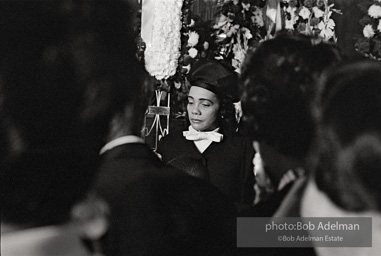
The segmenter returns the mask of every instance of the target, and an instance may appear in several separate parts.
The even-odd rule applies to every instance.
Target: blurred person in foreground
[[[102,235],[106,224],[100,218],[96,225],[80,225],[71,217],[79,215],[77,206],[88,193],[98,168],[100,150],[108,141],[124,135],[136,134],[137,127],[143,118],[140,114],[143,106],[134,104],[148,95],[150,90],[145,83],[145,71],[135,58],[135,48],[131,31],[129,7],[122,1],[75,1],[67,0],[47,1],[0,1],[0,79],[1,107],[0,126],[1,204],[2,208],[1,231],[1,255],[69,255],[90,255],[80,240],[83,233]],[[117,181],[125,185],[112,192],[116,201],[105,199],[110,205],[110,236],[113,242],[108,255],[184,255],[195,248],[198,255],[214,255],[219,251],[230,253],[226,248],[233,249],[233,231],[234,209],[217,190],[201,180],[165,167],[157,158],[142,159],[132,154],[131,159],[145,163],[131,168],[141,168],[142,174],[128,184],[128,177]],[[124,171],[129,167],[128,162],[117,170]],[[144,166],[157,166],[145,172]],[[105,155],[113,149],[102,148]],[[128,126],[121,125],[126,119]]]
[[[314,169],[303,196],[301,206],[301,213],[303,217],[372,217],[372,247],[331,248],[316,247],[315,251],[319,256],[338,255],[379,255],[381,248],[380,244],[381,234],[380,224],[381,220],[381,191],[380,187],[381,177],[381,120],[380,116],[381,108],[381,66],[378,62],[363,61],[343,66],[323,79],[324,90],[321,98],[318,118],[319,124],[318,128],[317,147],[312,152],[315,160],[313,165]],[[361,240],[358,236],[355,240]]]
[[[134,58],[134,47],[129,27],[129,8],[121,1],[73,1],[67,0],[47,1],[0,1],[0,88],[1,98],[0,137],[1,193],[2,217],[1,221],[2,243],[1,247],[2,255],[90,255],[79,238],[87,231],[71,217],[76,205],[85,198],[92,183],[98,166],[99,150],[105,142],[109,124],[113,115],[124,111],[125,105],[139,88],[142,79],[135,74],[141,72]]]
[[[244,88],[242,103],[245,132],[250,135],[257,152],[254,159],[254,170],[257,181],[256,186],[257,193],[256,204],[248,215],[252,216],[271,217],[275,212],[298,177],[304,177],[307,157],[314,138],[315,124],[312,108],[315,97],[319,90],[315,82],[325,70],[339,63],[340,57],[338,50],[333,46],[325,43],[313,44],[313,38],[302,35],[293,35],[286,33],[280,33],[275,38],[264,42],[256,49],[248,54],[242,67],[241,78]]]
[[[208,182],[166,165],[157,156],[144,142],[140,136],[143,125],[144,115],[150,98],[149,89],[140,89],[140,93],[125,106],[124,111],[113,116],[109,126],[108,142],[100,149],[101,165],[93,189],[110,205],[110,228],[103,239],[106,254],[114,256],[123,255],[166,255],[232,255],[236,252],[235,237],[236,211],[234,205],[230,203],[224,194]],[[196,170],[195,176],[200,176],[204,171],[199,166],[195,166]],[[181,165],[173,163],[175,167],[182,168]],[[202,164],[197,162],[189,164]]]

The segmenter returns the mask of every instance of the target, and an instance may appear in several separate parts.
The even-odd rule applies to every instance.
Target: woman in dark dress
[[[229,70],[219,63],[215,61],[200,60],[194,64],[188,76],[189,81],[191,85],[188,97],[187,113],[190,124],[188,131],[171,133],[163,138],[159,143],[157,152],[161,155],[164,162],[168,162],[178,157],[185,156],[200,158],[207,168],[209,180],[223,192],[234,202],[252,205],[254,198],[254,179],[252,162],[254,151],[250,141],[236,131],[237,123],[235,116],[235,110],[233,102],[239,102],[238,77],[234,72]]]

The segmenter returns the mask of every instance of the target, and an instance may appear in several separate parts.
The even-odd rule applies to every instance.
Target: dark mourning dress
[[[212,142],[202,154],[197,148],[193,141],[186,139],[181,131],[176,131],[162,138],[159,143],[157,152],[162,156],[162,160],[166,163],[180,156],[188,156],[196,158],[201,158],[209,173],[210,182],[217,187],[233,202],[252,205],[254,198],[254,191],[253,187],[255,181],[253,173],[253,165],[252,160],[254,155],[254,151],[251,144],[251,141],[239,133],[219,130],[224,136],[222,142]]]

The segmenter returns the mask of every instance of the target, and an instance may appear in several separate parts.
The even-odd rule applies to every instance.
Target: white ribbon
[[[190,129],[189,131],[185,131],[183,132],[183,136],[188,140],[196,141],[207,140],[215,142],[221,142],[223,138],[223,135],[215,131],[204,132],[200,132],[195,130]]]

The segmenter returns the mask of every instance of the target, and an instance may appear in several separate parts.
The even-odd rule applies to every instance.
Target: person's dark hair
[[[328,76],[325,80],[324,98],[322,99],[319,129],[318,148],[314,153],[317,160],[315,168],[315,177],[318,188],[328,195],[335,204],[349,211],[381,210],[381,189],[380,185],[381,179],[381,120],[380,116],[381,108],[381,65],[375,62],[365,61],[347,65],[342,67]]]
[[[292,35],[285,33],[281,33],[274,38],[264,42],[256,49],[248,54],[242,67],[241,78],[244,89],[242,103],[245,132],[255,140],[264,141],[276,148],[285,155],[303,160],[307,155],[315,133],[315,123],[311,107],[316,91],[315,80],[327,68],[340,61],[339,54],[335,47],[322,42],[314,46],[310,37],[299,35]]]
[[[105,140],[111,118],[117,113],[122,113],[127,103],[138,100],[144,89],[142,83],[145,76],[144,69],[135,59],[135,52],[129,18],[129,8],[124,1],[82,1],[60,0],[54,1],[1,1],[0,6],[0,96],[0,152],[2,221],[20,225],[31,226],[47,225],[61,223],[68,219],[71,207],[85,194],[95,173],[99,150]]]

